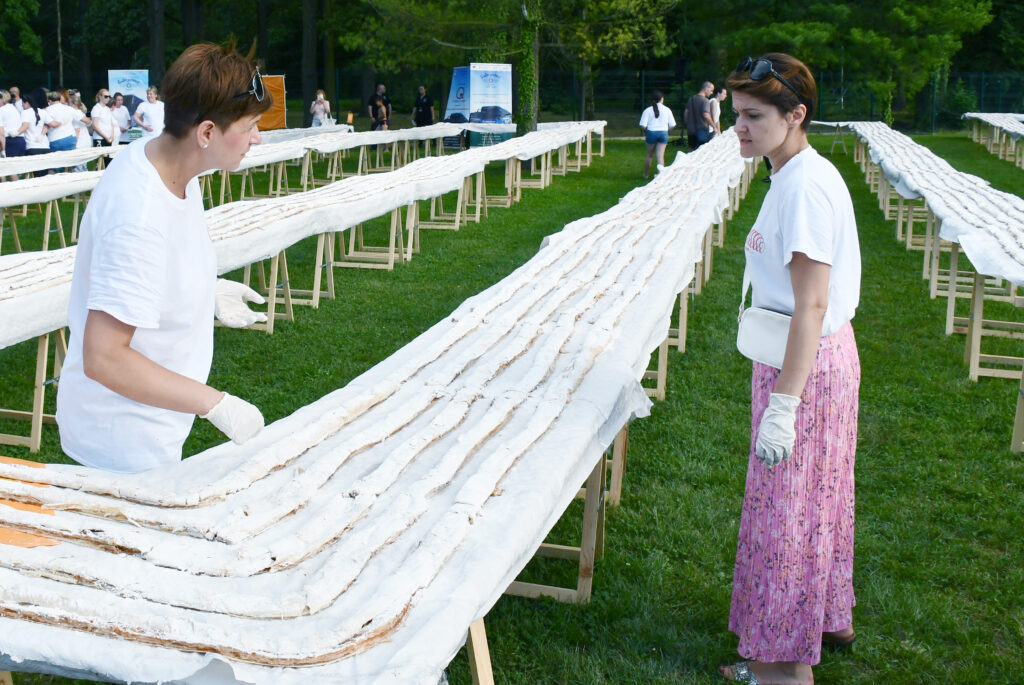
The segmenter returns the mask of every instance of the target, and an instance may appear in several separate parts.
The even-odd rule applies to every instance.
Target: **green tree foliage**
[[[992,0],[991,12],[994,19],[978,32],[963,39],[963,48],[955,62],[956,68],[964,71],[1013,72],[1024,71],[1024,9],[1024,4],[1018,0]]]
[[[680,54],[690,59],[692,81],[726,74],[741,57],[772,51],[788,52],[801,58],[815,71],[841,69],[865,84],[886,107],[899,107],[928,84],[938,69],[950,66],[965,36],[981,29],[992,20],[992,0],[858,0],[847,2],[813,2],[803,5],[773,0],[753,4],[736,0],[723,0],[715,3],[684,2],[671,17]]]
[[[426,0],[412,4],[403,0],[366,0],[329,19],[343,48],[361,54],[366,64],[381,71],[462,64],[472,61],[511,61],[516,65],[519,122],[522,129],[535,129],[539,75],[545,49],[567,60],[586,77],[593,62],[651,55],[666,56],[672,48],[663,19],[676,0],[645,0],[494,0],[484,3],[462,0]]]
[[[556,55],[562,56],[580,76],[582,84],[582,110],[584,118],[594,118],[593,86],[595,77],[594,66],[602,62],[635,58],[662,57],[670,55],[675,47],[669,39],[664,17],[677,5],[677,0],[568,0],[558,3],[549,3],[544,24],[546,42],[552,46]]]
[[[42,50],[41,39],[31,24],[39,12],[39,0],[0,0],[0,57],[8,57],[13,54],[18,53],[31,59],[36,63],[40,63],[42,59]]]

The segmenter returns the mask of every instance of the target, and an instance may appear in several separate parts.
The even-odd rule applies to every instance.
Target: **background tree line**
[[[91,94],[107,68],[149,68],[154,84],[184,47],[199,40],[222,41],[235,35],[244,49],[253,40],[265,72],[287,74],[290,90],[309,102],[317,88],[324,87],[333,101],[343,91],[366,98],[381,75],[412,73],[450,74],[450,67],[476,61],[512,62],[517,76],[514,94],[521,126],[530,129],[536,121],[543,75],[554,72],[573,74],[573,110],[582,118],[592,117],[601,97],[594,88],[603,73],[616,69],[671,71],[680,94],[691,92],[703,79],[722,79],[741,57],[778,49],[801,56],[816,73],[838,75],[838,90],[853,82],[877,103],[879,115],[891,121],[950,88],[950,72],[1024,72],[1024,4],[1015,0],[813,1],[806,4],[765,0],[760,2],[675,0],[492,0],[484,4],[467,0],[300,0],[179,0],[103,0],[0,0],[0,70],[10,78],[47,71],[53,86],[71,85]],[[343,66],[349,82],[357,72],[359,85],[337,83],[336,75]]]

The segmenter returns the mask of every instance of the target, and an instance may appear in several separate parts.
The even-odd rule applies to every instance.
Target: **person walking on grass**
[[[649,178],[652,157],[657,156],[657,169],[664,168],[664,154],[668,141],[669,131],[676,126],[676,122],[670,109],[664,105],[662,92],[656,91],[652,94],[651,100],[652,104],[643,111],[639,124],[645,139],[647,149],[643,176],[645,180]]]
[[[816,82],[806,65],[790,55],[772,52],[756,59],[746,58],[729,77],[741,155],[746,158],[766,155],[772,162],[771,186],[747,239],[745,279],[753,286],[753,305],[791,315],[781,369],[754,361],[752,371],[752,433],[735,563],[729,627],[739,638],[738,651],[747,661],[720,668],[727,680],[746,683],[810,685],[823,646],[842,647],[853,643],[854,465],[856,447],[860,365],[851,321],[859,301],[861,266],[856,224],[850,193],[836,168],[809,146],[807,133],[817,100]]]
[[[710,140],[713,134],[713,121],[711,117],[711,108],[709,98],[714,90],[714,85],[709,81],[705,81],[700,90],[691,97],[684,112],[684,121],[687,131],[688,148],[691,152]]]

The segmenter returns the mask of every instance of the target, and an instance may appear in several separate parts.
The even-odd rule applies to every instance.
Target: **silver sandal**
[[[729,680],[733,682],[743,683],[747,685],[761,685],[756,676],[750,668],[747,662],[740,662],[727,667],[730,669],[732,677]]]

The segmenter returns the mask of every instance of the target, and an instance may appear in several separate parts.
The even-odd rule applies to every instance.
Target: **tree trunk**
[[[302,0],[302,80],[303,114],[304,126],[311,126],[311,115],[308,110],[309,104],[313,99],[317,86],[317,74],[316,55],[317,32],[316,28],[318,0]]]
[[[79,29],[82,33],[80,41],[81,45],[80,65],[80,92],[82,96],[82,101],[90,111],[93,101],[93,96],[96,91],[91,80],[91,57],[89,46],[88,37],[85,33],[87,22],[86,18],[88,7],[88,0],[79,0],[78,25]]]
[[[581,120],[588,121],[595,120],[594,85],[594,76],[591,64],[585,60],[581,69]]]
[[[337,99],[338,95],[335,82],[337,40],[335,35],[328,33],[323,37],[323,87],[326,92],[327,99],[332,105],[332,114],[337,118]],[[323,16],[329,18],[333,10],[333,0],[324,0],[324,7]],[[326,21],[325,26],[331,26],[332,22]]]
[[[182,27],[183,37],[183,41],[186,47],[202,40],[202,4],[197,0],[181,0]]]
[[[518,93],[519,125],[516,132],[520,135],[536,130],[538,117],[539,77],[539,31],[537,22],[527,20],[522,27],[521,45],[524,53],[519,61],[519,82]]]
[[[159,84],[164,74],[166,58],[164,15],[164,0],[148,0],[148,5],[150,25],[150,59],[149,78],[150,84]]]
[[[257,5],[257,61],[263,68],[265,72],[269,70],[269,46],[268,29],[269,21],[268,17],[269,7],[269,0],[258,0]]]

